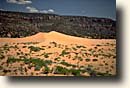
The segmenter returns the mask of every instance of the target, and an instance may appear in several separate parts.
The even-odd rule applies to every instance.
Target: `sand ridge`
[[[46,33],[41,33],[43,32],[38,33],[35,35],[33,35],[28,37],[20,38],[0,38],[0,43],[8,43],[13,42],[17,43],[24,42],[48,42],[53,41],[65,44],[74,44],[72,43],[76,44],[74,43],[79,44],[94,44],[95,41],[96,43],[99,42],[99,43],[103,41],[107,41],[111,42],[114,40],[112,39],[91,39],[76,37],[67,35],[53,31],[52,32]]]

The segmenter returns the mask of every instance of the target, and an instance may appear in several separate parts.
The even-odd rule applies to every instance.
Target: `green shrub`
[[[61,58],[59,57],[57,57],[53,60],[60,61]]]
[[[45,49],[38,47],[30,46],[28,47],[30,50],[30,52],[34,51],[35,52],[42,50],[43,50]]]
[[[0,59],[4,59],[6,57],[4,55],[0,54]]]
[[[70,54],[70,52],[66,52],[64,49],[61,54],[60,55],[60,56],[64,56],[65,55]]]
[[[3,47],[4,50],[8,50],[9,51],[10,46],[9,48],[8,44],[5,44]]]
[[[108,73],[104,73],[98,72],[97,75],[102,76],[110,76],[112,75]]]
[[[21,48],[26,48],[28,46],[24,46]]]
[[[50,68],[46,66],[45,65],[45,69],[43,73],[42,71],[43,74],[49,74],[47,73],[51,72]]]
[[[55,70],[54,74],[62,74],[66,75],[70,74],[70,71],[67,69],[63,67],[59,66],[57,66]]]
[[[75,52],[77,49],[78,48],[72,47],[72,48]]]
[[[78,48],[87,48],[85,46],[79,45],[80,46],[75,46]]]
[[[38,71],[42,68],[40,66],[36,65],[35,67],[35,71]]]
[[[86,72],[87,72],[92,76],[96,76],[97,74],[97,72],[90,67],[88,67],[87,69],[86,67]]]
[[[70,73],[71,73],[75,76],[81,76],[80,71],[81,73],[81,70],[71,69],[70,68]]]
[[[88,58],[84,60],[86,61],[87,62],[91,61],[92,60]]]
[[[4,69],[2,68],[4,67],[0,66],[0,70]]]
[[[97,59],[93,59],[94,62],[99,60],[97,60]]]
[[[95,45],[98,46],[102,46],[99,44]]]
[[[49,57],[49,55],[53,54],[51,53],[44,53],[44,57],[47,58]]]
[[[66,62],[62,61],[60,64],[68,66],[71,66],[76,67],[76,65],[73,65]]]
[[[8,58],[7,62],[10,63],[18,62],[22,60],[12,57],[8,57]]]

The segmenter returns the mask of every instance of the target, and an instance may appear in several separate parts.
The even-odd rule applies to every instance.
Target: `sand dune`
[[[33,42],[48,43],[53,41],[63,44],[83,44],[90,45],[96,43],[101,43],[105,41],[113,42],[113,39],[91,39],[76,37],[67,35],[53,31],[52,32],[46,33],[41,33],[41,32],[36,34],[36,35],[31,36],[22,38],[0,38],[0,44],[11,43],[13,42],[14,43],[29,42]]]
[[[49,33],[46,33],[44,37],[45,37],[46,42],[49,41],[47,42],[53,41],[58,42],[62,44],[84,44],[88,45],[89,44],[90,45],[96,43],[101,43],[105,41],[113,42],[113,39],[90,39],[78,37],[67,35],[53,31]]]
[[[44,34],[45,33],[39,33],[37,34],[32,36],[21,38],[0,38],[0,43],[3,43],[1,44],[6,43],[13,43],[11,42],[15,43],[28,42],[41,42],[45,41]]]
[[[49,76],[64,76],[62,75],[68,76],[66,75],[73,76],[78,75],[80,74],[84,76],[99,75],[110,75],[108,74],[115,75],[116,73],[116,40],[114,39],[91,39],[76,37],[67,35],[53,31],[52,32],[46,33],[38,33],[35,35],[27,37],[21,38],[0,38],[0,69],[0,75],[17,76],[44,76],[48,75]],[[65,72],[65,74],[60,70],[61,73],[54,74],[55,70],[59,66],[60,66],[72,71],[71,69],[75,69],[75,74],[69,73],[69,74]],[[53,62],[50,65],[39,67],[42,64],[40,62],[44,60],[49,60]],[[81,71],[79,74],[77,71],[78,67],[85,70],[85,72]],[[25,43],[27,42],[40,42],[35,44],[33,43]],[[24,57],[28,58],[28,61],[22,59]],[[91,67],[90,71],[86,70],[86,68],[90,68]],[[31,60],[35,60],[35,62],[33,62],[33,65]],[[48,66],[50,70],[46,70]],[[94,74],[93,71],[97,71]],[[35,58],[36,58],[38,59],[36,61]],[[20,62],[18,60],[19,58]],[[100,74],[97,73],[100,72]],[[31,58],[32,58],[34,59],[30,59]]]

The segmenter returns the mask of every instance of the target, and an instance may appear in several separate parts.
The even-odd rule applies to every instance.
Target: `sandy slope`
[[[39,33],[37,34],[32,36],[21,38],[0,38],[0,43],[2,44],[5,43],[3,44],[8,43],[16,43],[29,42],[44,42],[45,40],[44,35],[45,37],[44,33]]]
[[[106,41],[113,42],[113,39],[91,39],[76,37],[67,35],[53,31],[52,32],[46,33],[39,33],[35,35],[29,37],[21,38],[0,38],[0,42],[1,44],[4,43],[4,44],[7,43],[13,43],[11,42],[15,43],[28,42],[39,42],[48,43],[52,41],[53,41],[63,44],[84,44],[89,45],[97,43],[108,42]]]
[[[67,35],[53,31],[52,32],[46,33],[39,33],[35,35],[29,37],[21,38],[0,38],[0,46],[1,52],[3,51],[4,53],[2,54],[6,57],[4,58],[6,59],[0,60],[0,65],[6,68],[7,69],[12,69],[12,70],[17,67],[20,67],[20,63],[17,63],[17,62],[12,65],[6,66],[8,64],[6,63],[8,56],[12,55],[11,56],[19,58],[20,55],[16,54],[19,52],[22,55],[28,54],[28,57],[34,57],[39,58],[45,60],[51,60],[54,62],[56,57],[60,57],[61,59],[60,61],[64,60],[69,63],[72,64],[76,65],[77,64],[77,60],[75,58],[76,54],[72,53],[74,52],[79,53],[79,57],[80,55],[83,59],[84,60],[79,63],[80,66],[84,66],[93,65],[95,70],[96,68],[97,70],[98,71],[103,72],[110,71],[110,74],[116,75],[116,59],[113,58],[113,56],[116,56],[115,50],[116,48],[116,40],[114,39],[91,39],[76,37]],[[33,66],[31,69],[28,69],[28,72],[21,73],[18,70],[17,75],[23,75],[21,74],[27,75],[26,73],[29,75],[31,75],[31,73],[34,73],[34,75],[39,74],[37,75],[41,75],[40,73],[44,67],[39,70],[41,71],[35,71]],[[30,49],[28,47],[30,46],[34,46],[42,48],[46,49],[45,50],[41,50],[37,52],[30,53]],[[19,48],[10,48],[8,52],[8,50],[4,50],[3,45],[5,44],[8,43],[8,46],[16,46]],[[110,54],[114,55],[110,57],[104,56],[97,56],[99,57],[94,56],[93,52],[92,52],[94,49],[96,55],[97,54]],[[70,52],[70,54],[65,56],[65,57],[60,56],[60,55],[64,49],[65,51],[67,47],[68,48],[68,52]],[[75,51],[71,48],[76,47],[78,46],[76,45],[82,45],[86,47],[87,48],[77,48],[77,51]],[[26,42],[40,42],[37,44],[25,45],[21,43],[25,43]],[[1,69],[0,71],[1,73],[0,75],[15,75],[15,73],[11,72],[13,73],[4,74]],[[49,58],[44,58],[44,53],[51,53],[53,54],[49,55]],[[65,67],[67,66],[65,66],[58,64],[53,64],[49,67],[52,68],[59,65],[63,67]],[[81,55],[85,52],[86,52],[91,55],[83,56]],[[86,58],[90,58],[91,60],[90,62],[86,62],[85,60]],[[50,43],[52,42],[56,42],[57,43],[57,47]],[[93,58],[94,60],[95,58],[99,61],[96,62],[93,62]],[[23,68],[28,68],[26,67],[30,65],[24,65]],[[52,74],[50,75],[56,76],[57,74],[50,73]],[[87,74],[86,76],[90,76],[86,73],[84,73],[84,75]],[[23,48],[23,46],[26,46],[26,48]],[[91,49],[92,49],[92,51],[88,51]],[[22,61],[21,63],[24,64]],[[66,67],[68,68],[70,68],[70,67]],[[60,75],[60,74],[57,75],[61,76]],[[101,46],[96,46],[99,45]],[[46,47],[43,47],[44,46]],[[4,63],[6,64],[3,64]],[[100,66],[101,65],[103,66]]]

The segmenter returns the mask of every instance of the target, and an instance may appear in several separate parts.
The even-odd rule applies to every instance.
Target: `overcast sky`
[[[0,0],[0,10],[18,11],[26,12],[37,13],[37,12],[44,13],[53,13],[63,15],[76,15],[83,16],[98,17],[102,17],[116,19],[116,0]]]

